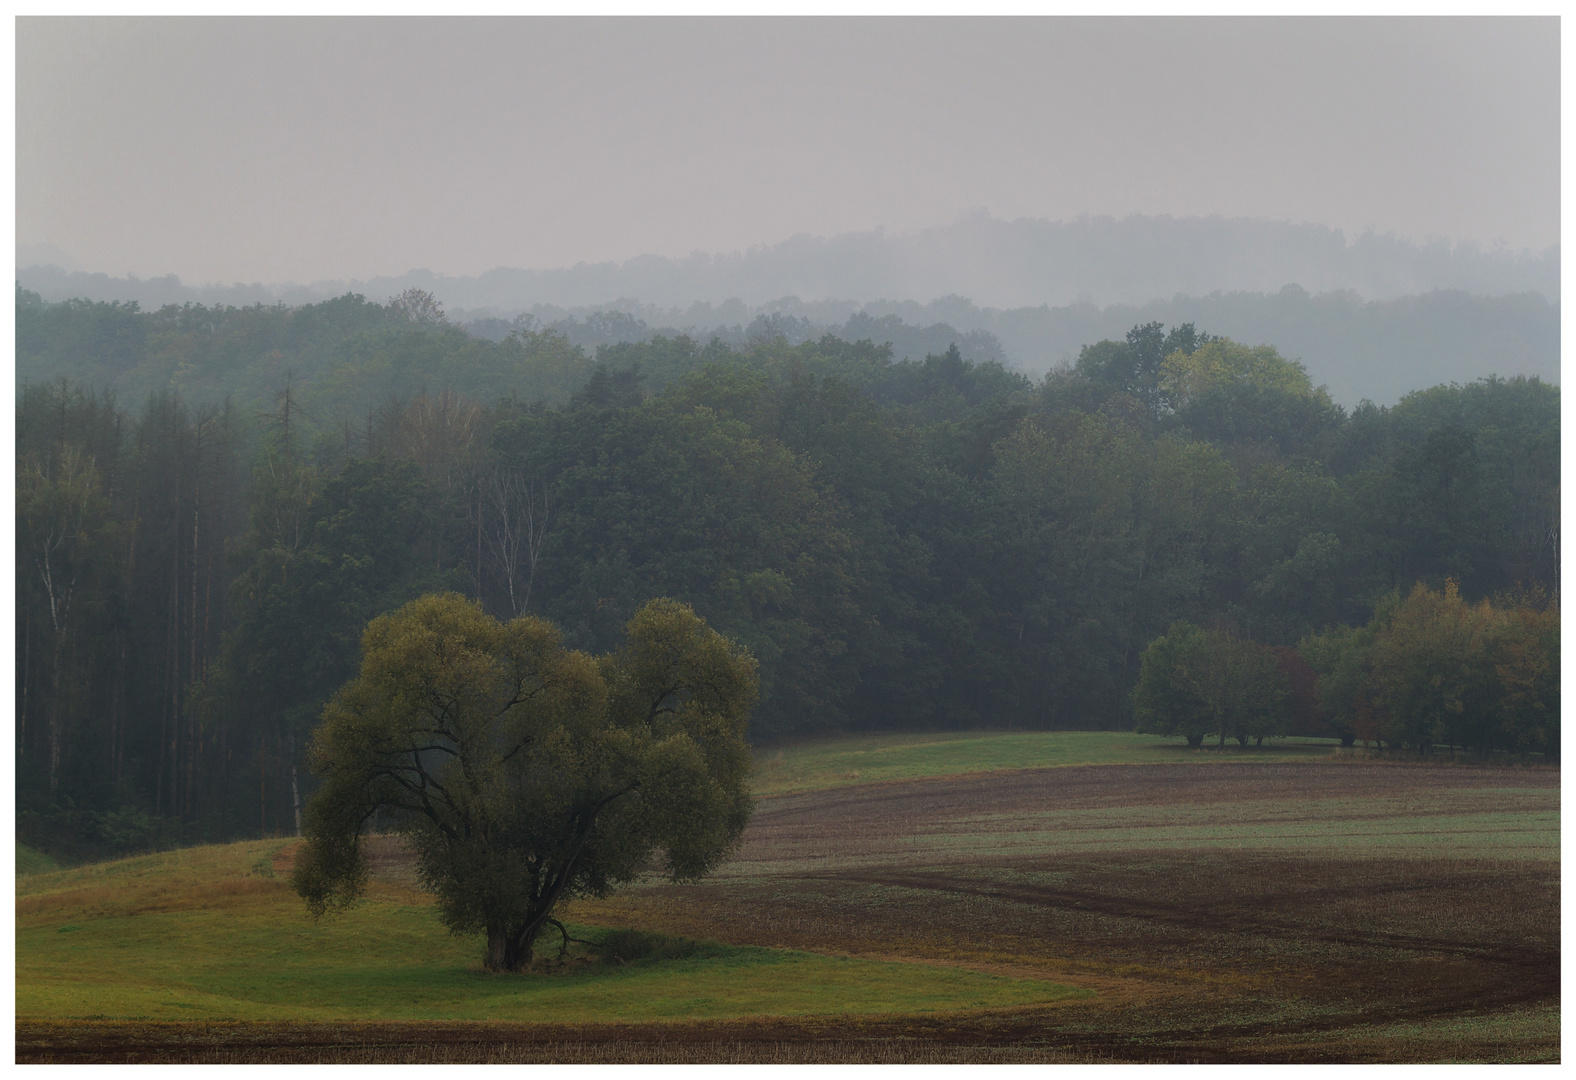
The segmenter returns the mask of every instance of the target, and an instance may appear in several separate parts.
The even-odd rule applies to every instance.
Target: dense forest
[[[424,592],[457,590],[504,618],[527,612],[553,619],[572,646],[606,653],[645,599],[675,596],[759,659],[763,697],[751,725],[757,744],[824,731],[977,727],[1132,729],[1140,670],[1156,641],[1238,641],[1275,651],[1300,703],[1290,727],[1421,749],[1436,745],[1557,754],[1558,389],[1525,377],[1419,389],[1388,409],[1365,403],[1349,413],[1273,347],[1214,337],[1190,325],[1140,324],[1035,382],[995,361],[971,362],[954,347],[905,361],[881,341],[763,335],[742,344],[661,336],[586,350],[553,330],[523,325],[496,342],[452,326],[432,296],[412,291],[382,305],[354,295],[296,308],[137,307],[84,301],[49,303],[18,289],[16,741],[20,830],[32,843],[104,851],[297,829],[304,743],[329,695],[352,674],[366,621]],[[1514,722],[1448,730],[1460,698],[1405,717],[1385,659],[1444,623],[1516,701]],[[1492,631],[1507,649],[1554,650],[1554,673],[1473,645]]]
[[[782,335],[793,346],[825,336],[890,343],[897,361],[941,353],[954,343],[972,363],[997,361],[1036,377],[1075,360],[1084,344],[1123,335],[1132,325],[1194,323],[1239,341],[1274,342],[1282,355],[1303,362],[1313,382],[1350,410],[1366,399],[1389,405],[1421,386],[1444,382],[1470,382],[1491,373],[1533,376],[1559,382],[1560,307],[1538,292],[1487,294],[1433,289],[1414,295],[1374,300],[1349,290],[1313,293],[1289,283],[1270,292],[1218,291],[1197,297],[1179,293],[1137,304],[1098,305],[1090,301],[1008,308],[981,306],[958,294],[944,295],[929,302],[804,300],[790,294],[753,306],[736,299],[668,307],[631,300],[567,307],[537,302],[450,309],[450,320],[477,337],[502,342],[517,330],[550,331],[594,356],[597,347],[684,336],[706,343],[715,337],[736,350]],[[108,383],[133,400],[196,371],[158,353],[182,347],[179,336],[143,333],[131,300],[155,311],[252,312],[251,323],[277,326],[292,321],[278,299],[230,301],[254,306],[197,305],[201,290],[153,288],[155,283],[117,280],[103,282],[97,299],[122,301],[116,312],[128,325],[116,332],[110,303],[87,308],[77,299],[71,316],[54,306],[50,322],[98,322],[101,335],[121,337],[119,360],[60,348],[70,339],[51,333],[19,339],[19,365],[27,377],[111,378]],[[342,302],[335,307],[296,300],[312,321],[340,324],[310,328],[305,337],[319,349],[356,328],[356,316],[377,320],[379,311]],[[290,357],[298,347],[276,328],[281,356]],[[76,296],[57,282],[49,295]]]

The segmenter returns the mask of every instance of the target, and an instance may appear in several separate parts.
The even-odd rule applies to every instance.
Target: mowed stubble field
[[[313,1022],[156,1024],[108,1020],[67,1027],[41,1018],[18,1021],[19,1059],[355,1060],[1434,1061],[1546,1061],[1559,1059],[1558,770],[1362,762],[1311,748],[1271,755],[1175,753],[1168,764],[1081,765],[819,787],[822,770],[799,790],[763,798],[740,853],[702,885],[678,887],[648,882],[603,901],[579,901],[568,914],[582,926],[633,926],[717,942],[870,962],[939,966],[1094,992],[1035,1004],[903,1013],[833,1011],[634,1023]],[[409,879],[409,863],[388,844],[377,871],[391,885]]]

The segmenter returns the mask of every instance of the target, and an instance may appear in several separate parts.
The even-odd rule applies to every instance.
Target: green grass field
[[[33,874],[50,872],[60,869],[60,863],[53,858],[26,845],[19,842],[16,846],[16,872],[18,877]]]
[[[1262,747],[1190,748],[1181,740],[1123,732],[956,732],[919,734],[888,734],[836,737],[758,751],[754,790],[760,795],[819,790],[853,784],[979,773],[1013,769],[1090,765],[1167,763],[1171,762],[1305,760],[1335,753],[1336,740],[1282,738]]]
[[[16,1005],[18,1018],[305,1020],[443,1019],[586,1022],[692,1020],[774,1015],[933,1013],[1047,1003],[1082,993],[1045,980],[1003,977],[947,966],[868,961],[787,950],[701,944],[679,959],[638,960],[620,967],[604,961],[517,976],[488,975],[480,969],[481,941],[449,935],[424,897],[400,886],[375,883],[367,901],[340,916],[313,923],[269,858],[284,845],[271,841],[200,848],[30,876],[18,883]]]

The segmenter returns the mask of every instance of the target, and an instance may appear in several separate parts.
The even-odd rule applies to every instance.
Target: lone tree
[[[488,969],[515,972],[530,962],[535,941],[548,925],[569,940],[553,913],[557,903],[577,895],[600,896],[646,869],[658,855],[671,880],[694,881],[709,871],[736,845],[753,807],[745,782],[751,764],[744,729],[757,693],[756,663],[745,650],[713,631],[686,605],[665,598],[648,602],[632,616],[623,648],[602,658],[564,649],[553,625],[533,616],[502,623],[457,594],[428,595],[370,623],[363,637],[360,673],[331,700],[311,744],[311,767],[323,782],[306,807],[304,846],[292,882],[316,916],[356,900],[367,882],[364,831],[377,823],[402,833],[416,852],[420,881],[436,895],[444,923],[456,934],[486,932]]]

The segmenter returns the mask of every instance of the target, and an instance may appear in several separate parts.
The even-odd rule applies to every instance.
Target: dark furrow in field
[[[1384,930],[1369,932],[1315,932],[1307,919],[1268,918],[1244,911],[1241,906],[1215,900],[1179,903],[1133,898],[1120,898],[1092,889],[1077,890],[1030,885],[990,884],[961,881],[950,875],[891,871],[849,871],[831,875],[804,875],[803,880],[821,880],[895,886],[915,890],[962,894],[1027,904],[1033,907],[1081,909],[1086,912],[1212,931],[1226,924],[1234,935],[1266,934],[1300,943],[1332,944],[1364,949],[1381,948],[1471,958],[1497,964],[1543,969],[1552,961],[1557,968],[1558,954],[1541,949],[1508,947],[1501,943],[1463,941],[1446,934],[1423,935]],[[1410,885],[1391,885],[1376,892],[1434,891],[1450,887],[1449,882],[1429,882]]]
[[[1127,1001],[1116,1011],[1097,1002],[1057,1010],[1064,1035],[1075,1018],[1089,1036],[1077,1048],[1119,1056],[1141,1049],[1174,1060],[1385,1060],[1382,1047],[1344,1054],[1304,1042],[1278,1059],[1265,1041],[1271,1032],[1314,1039],[1358,1025],[1405,1021],[1446,1023],[1558,1003],[1559,995],[1559,863],[1369,852],[1357,838],[1346,854],[1221,848],[1084,851],[1072,856],[990,847],[990,832],[1017,828],[1013,815],[1150,806],[1215,807],[1223,820],[1285,806],[1289,821],[1344,821],[1392,837],[1405,817],[1459,813],[1510,814],[1557,809],[1558,773],[1551,770],[1461,770],[1298,763],[1257,766],[1097,766],[879,785],[764,800],[732,874],[695,888],[645,887],[628,898],[624,918],[727,941],[940,960],[989,967],[1010,957],[1053,978],[1126,972],[1164,994],[1146,1003]],[[973,834],[981,843],[959,848],[957,840]],[[926,838],[951,834],[944,847]]]

